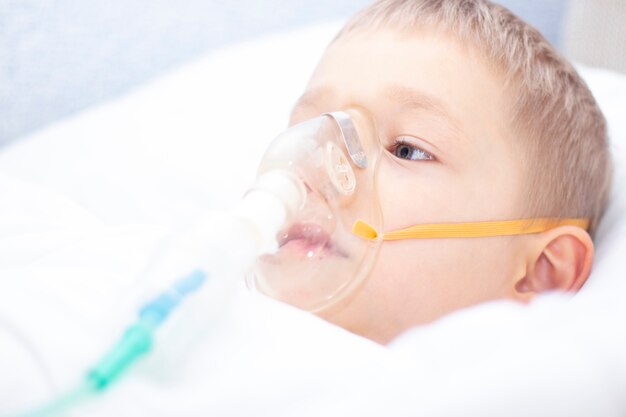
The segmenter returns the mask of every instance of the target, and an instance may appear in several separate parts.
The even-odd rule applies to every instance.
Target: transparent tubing
[[[227,294],[237,278],[242,279],[245,271],[259,255],[274,250],[275,237],[289,215],[303,205],[306,197],[303,185],[289,174],[281,171],[272,171],[260,177],[233,213],[214,213],[194,224],[193,228],[170,244],[168,249],[173,252],[192,253],[188,258],[173,256],[167,272],[175,270],[188,271],[181,275],[170,276],[170,280],[179,278],[159,292],[152,294],[152,298],[141,306],[136,322],[126,327],[121,338],[86,373],[84,378],[76,387],[40,406],[14,415],[14,417],[48,417],[62,414],[97,394],[104,392],[141,358],[158,349],[159,345],[174,340],[176,347],[165,356],[159,355],[158,361],[182,362],[191,347],[188,342],[198,341],[198,335],[206,335],[212,321],[223,312],[224,301],[229,299]],[[183,332],[177,332],[182,326]]]
[[[152,360],[156,365],[151,368],[151,375],[157,378],[170,379],[179,371],[181,363],[199,343],[210,335],[228,313],[237,289],[242,286],[246,273],[260,255],[275,252],[275,236],[289,217],[302,205],[306,195],[303,191],[303,185],[286,172],[274,170],[258,178],[232,211],[217,211],[209,212],[184,232],[176,235],[165,244],[161,254],[156,258],[150,271],[146,274],[140,288],[152,289],[139,298],[144,304],[162,289],[171,286],[172,278],[184,277],[197,271],[207,276],[201,288],[188,296],[168,321],[161,326]]]

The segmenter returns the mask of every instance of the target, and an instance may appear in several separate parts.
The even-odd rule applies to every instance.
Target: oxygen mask
[[[287,216],[287,220],[276,237],[276,252],[260,256],[247,280],[249,286],[271,297],[310,311],[317,311],[340,299],[360,284],[370,271],[381,243],[378,239],[368,240],[354,234],[352,230],[356,219],[363,219],[378,230],[382,229],[382,220],[376,187],[376,171],[380,148],[372,119],[362,110],[351,109],[346,111],[325,114],[292,127],[276,138],[267,150],[259,167],[259,178],[270,172],[280,172],[295,179],[305,196],[299,208]]]

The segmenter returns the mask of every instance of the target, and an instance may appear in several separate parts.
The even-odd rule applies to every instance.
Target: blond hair
[[[513,98],[509,113],[511,127],[527,169],[528,180],[526,184],[527,206],[523,210],[526,217],[549,216],[562,218],[583,217],[590,219],[589,233],[593,235],[607,204],[612,172],[612,166],[608,144],[606,122],[591,92],[571,64],[560,55],[539,32],[503,7],[484,0],[379,0],[356,15],[341,30],[336,39],[367,29],[390,28],[402,31],[414,31],[418,29],[442,31],[452,34],[461,41],[469,43],[503,74],[510,94]]]

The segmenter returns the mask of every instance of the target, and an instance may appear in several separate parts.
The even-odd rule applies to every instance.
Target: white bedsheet
[[[0,152],[0,414],[32,404],[77,382],[85,370],[116,338],[134,313],[131,308],[138,279],[161,239],[172,229],[184,225],[208,209],[230,207],[252,179],[259,156],[269,141],[285,127],[290,105],[296,99],[323,48],[339,25],[330,24],[232,47],[182,69],[127,96],[50,127]],[[217,323],[213,332],[177,367],[164,366],[165,352],[145,361],[108,394],[76,411],[78,416],[218,416],[269,415],[275,416],[418,415],[438,416],[477,415],[626,416],[626,302],[626,267],[622,255],[625,243],[626,77],[599,70],[583,70],[609,120],[617,168],[612,203],[599,232],[596,263],[589,284],[572,300],[556,296],[544,297],[528,308],[506,303],[493,303],[453,314],[432,325],[414,328],[386,349],[290,307],[239,292],[230,313]]]

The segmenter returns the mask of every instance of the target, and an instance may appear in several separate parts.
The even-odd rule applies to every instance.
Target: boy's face
[[[391,31],[373,31],[355,34],[340,39],[329,47],[312,77],[305,93],[293,111],[291,123],[295,124],[323,113],[359,106],[367,109],[376,121],[382,145],[389,155],[380,161],[378,183],[385,230],[395,230],[422,223],[452,222],[515,219],[521,214],[523,171],[520,158],[516,155],[506,117],[507,103],[502,79],[477,53],[446,36],[427,33],[407,35]],[[513,297],[515,293],[515,282],[523,277],[522,262],[514,256],[520,238],[495,237],[491,238],[407,240],[384,242],[373,270],[362,286],[344,301],[319,315],[354,332],[384,343],[412,325],[427,322],[453,310],[491,299]]]

